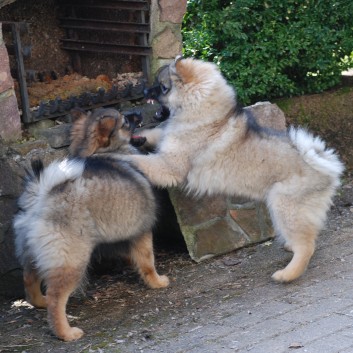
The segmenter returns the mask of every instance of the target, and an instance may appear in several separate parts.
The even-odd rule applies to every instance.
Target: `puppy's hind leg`
[[[156,271],[154,261],[153,244],[152,237],[152,233],[148,232],[139,237],[137,240],[134,240],[131,246],[130,255],[131,259],[135,265],[144,281],[149,287],[154,288],[161,288],[169,286],[169,281],[168,277],[164,275],[160,276]]]
[[[297,239],[292,242],[291,249],[293,253],[293,257],[289,264],[285,268],[281,270],[276,271],[272,276],[275,281],[282,282],[289,282],[294,280],[301,276],[305,271],[315,250],[315,240],[317,231],[312,230],[308,229],[300,234],[295,234],[291,235]]]
[[[41,284],[42,280],[39,277],[36,269],[30,264],[26,264],[23,271],[24,287],[25,287],[26,299],[29,303],[37,308],[46,308],[47,306],[46,300],[45,296],[41,293]]]
[[[82,271],[73,268],[65,267],[52,270],[46,280],[47,290],[46,297],[47,301],[48,319],[50,325],[57,337],[65,341],[71,341],[79,339],[83,335],[83,331],[79,328],[70,326],[66,316],[66,305],[70,295],[77,287],[81,280],[82,275]]]
[[[272,200],[269,202],[269,206],[273,222],[276,229],[286,241],[285,248],[293,252],[293,257],[289,264],[283,269],[275,272],[272,277],[275,281],[282,282],[289,282],[294,280],[301,276],[305,271],[315,250],[315,243],[319,228],[310,217],[310,211],[302,204],[306,202],[295,197],[287,195],[281,195],[277,194],[272,196]]]

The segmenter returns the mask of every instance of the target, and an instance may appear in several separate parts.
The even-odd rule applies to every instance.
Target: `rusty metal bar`
[[[11,23],[15,55],[18,73],[18,78],[20,90],[22,110],[22,120],[24,123],[28,123],[32,121],[31,118],[31,114],[29,105],[29,101],[26,80],[26,74],[23,61],[21,42],[20,36],[21,28],[22,27],[21,23]]]
[[[61,18],[61,23],[60,27],[67,29],[84,30],[98,30],[114,32],[120,32],[143,33],[149,33],[149,24],[145,23],[133,23],[113,21],[90,19],[74,18],[67,17],[65,18]]]
[[[5,32],[11,32],[13,28],[12,25],[16,23],[18,27],[19,33],[22,35],[28,33],[28,29],[29,29],[28,23],[24,22],[3,21],[2,21],[1,20],[2,26],[2,30]]]
[[[66,1],[62,4],[77,7],[87,7],[100,9],[115,10],[140,10],[149,11],[149,5],[148,1],[117,1],[101,0],[97,2],[86,0],[77,0],[73,1]]]
[[[146,82],[149,80],[150,76],[150,57],[148,56],[143,56],[141,59],[144,78]],[[148,39],[149,31],[146,33],[140,33],[139,36],[139,44],[143,46],[148,46]],[[138,15],[139,17],[139,22],[145,24],[147,24],[149,28],[149,22],[150,21],[146,21],[146,12],[144,11],[139,11]]]
[[[25,57],[30,57],[31,55],[32,47],[30,46],[22,46],[22,55]],[[15,46],[13,45],[6,45],[7,50],[9,55],[15,55]]]
[[[106,52],[119,54],[136,55],[147,56],[151,54],[151,48],[147,46],[130,45],[111,43],[105,43],[79,40],[65,39],[60,40],[63,42],[62,49],[74,51],[87,52],[93,52],[97,53],[102,52]]]
[[[79,73],[82,73],[81,59],[79,52],[74,52],[71,57],[72,59],[72,65],[75,71]],[[76,31],[72,29],[67,29],[66,32],[68,39],[78,40],[79,39],[77,31]],[[72,18],[77,18],[76,9],[77,8],[71,7],[69,9],[71,19]]]

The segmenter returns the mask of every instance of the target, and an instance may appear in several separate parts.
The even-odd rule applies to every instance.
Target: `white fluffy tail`
[[[53,161],[48,167],[44,168],[41,161],[37,162],[32,162],[32,169],[29,173],[25,190],[19,200],[19,206],[24,210],[28,210],[35,204],[41,200],[43,196],[47,195],[54,187],[70,180],[74,180],[80,177],[84,170],[84,161],[76,159],[65,159],[62,161]]]
[[[334,187],[338,186],[340,182],[339,179],[345,168],[343,164],[339,159],[336,153],[333,149],[327,149],[324,141],[318,137],[314,137],[311,133],[301,128],[297,128],[291,127],[289,130],[289,136],[292,142],[303,157],[306,162],[316,170],[330,177],[333,181]]]
[[[84,161],[76,159],[65,159],[62,161],[55,161],[51,163],[48,167],[44,169],[40,177],[39,182],[39,194],[46,194],[51,191],[54,187],[63,183],[69,180],[74,180],[78,178],[82,175],[84,168]]]

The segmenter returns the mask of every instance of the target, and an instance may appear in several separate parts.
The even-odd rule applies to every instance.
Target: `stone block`
[[[226,196],[206,196],[199,198],[194,198],[187,195],[180,190],[175,188],[170,188],[169,193],[177,218],[178,222],[190,255],[192,259],[198,262],[210,257],[226,253],[252,243],[262,242],[273,237],[273,231],[271,222],[265,205],[243,199],[244,204],[237,203],[235,207],[229,201]]]
[[[71,124],[63,124],[50,128],[41,130],[39,133],[42,136],[46,138],[49,144],[52,148],[58,148],[65,147],[69,146],[70,142],[70,136]]]
[[[269,102],[259,102],[251,106],[244,108],[251,111],[254,115],[257,121],[261,126],[275,129],[280,130],[286,130],[286,122],[284,113],[280,109],[277,105]]]
[[[170,27],[167,27],[157,35],[155,37],[152,44],[153,52],[153,56],[156,58],[162,58],[167,59],[174,58],[182,52],[182,44],[177,35],[172,31]]]
[[[238,208],[240,209],[230,209],[229,214],[232,220],[234,220],[239,227],[243,230],[249,239],[249,243],[254,243],[263,241],[274,236],[272,224],[265,205],[261,203],[255,203],[254,208],[250,209]]]
[[[0,93],[2,93],[14,87],[14,85],[13,80],[11,76],[9,62],[9,58],[7,50],[4,43],[0,44]]]
[[[67,153],[67,149],[61,149],[57,150],[50,148],[45,141],[30,141],[23,143],[16,143],[9,145],[2,144],[0,139],[0,168],[1,172],[0,185],[0,296],[9,296],[13,297],[22,295],[23,288],[20,267],[15,255],[13,236],[12,222],[14,215],[17,210],[17,199],[22,192],[23,182],[23,178],[25,171],[25,167],[28,167],[32,158],[41,158],[46,166],[55,159],[64,157]]]
[[[198,262],[214,256],[226,253],[234,249],[240,248],[250,243],[249,242],[245,234],[241,230],[235,231],[229,224],[226,219],[221,219],[202,228],[198,228],[194,229],[193,233],[186,234],[186,242],[188,247],[189,253],[192,259]],[[191,238],[187,239],[188,234]]]
[[[20,143],[12,144],[9,148],[12,152],[16,154],[21,156],[25,156],[34,150],[41,150],[49,147],[47,141],[41,140],[32,140],[30,141],[26,141],[22,143]]]
[[[169,190],[169,194],[172,202],[174,206],[175,211],[182,221],[184,225],[189,226],[196,226],[213,219],[225,218],[227,211],[227,205],[226,198],[217,196],[207,197],[197,197],[187,196],[186,194],[175,188]]]
[[[16,259],[15,255],[12,228],[12,220],[17,208],[16,200],[21,191],[22,180],[21,177],[21,168],[10,158],[0,158],[0,168],[1,172],[0,185],[0,277],[2,282],[5,276],[7,279],[7,273],[11,274],[9,277],[13,280],[12,272],[19,268],[19,265]],[[8,281],[6,281],[6,287],[0,286],[0,295],[3,294],[1,288],[5,290],[9,289]]]
[[[40,139],[42,136],[42,131],[46,129],[48,129],[55,126],[55,122],[53,120],[49,119],[45,119],[35,122],[31,123],[28,127],[28,130],[31,135],[38,139]]]
[[[14,93],[12,89],[7,91],[0,95],[0,138],[6,141],[12,141],[16,140],[20,138],[22,134],[20,117],[16,98]]]
[[[177,0],[179,1],[171,0],[159,0],[160,16],[160,21],[164,22],[168,22],[180,24],[182,23],[183,17],[186,11],[187,0]]]

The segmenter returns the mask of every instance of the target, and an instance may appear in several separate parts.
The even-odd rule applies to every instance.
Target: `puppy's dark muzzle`
[[[162,93],[161,88],[159,84],[157,85],[158,84],[155,85],[144,89],[144,95],[147,100],[151,102],[155,101],[159,102],[159,98]],[[156,113],[154,117],[154,119],[160,122],[167,120],[169,117],[170,113],[169,109],[165,106],[161,104],[160,108]]]
[[[143,117],[140,111],[132,111],[130,112],[124,112],[124,117],[125,121],[128,126],[130,131],[133,132],[136,128],[137,127],[142,124],[143,118]]]
[[[144,93],[144,97],[148,100],[154,100],[158,101],[159,95],[160,97],[161,91],[160,86],[156,84],[148,88],[144,88],[143,93]]]

